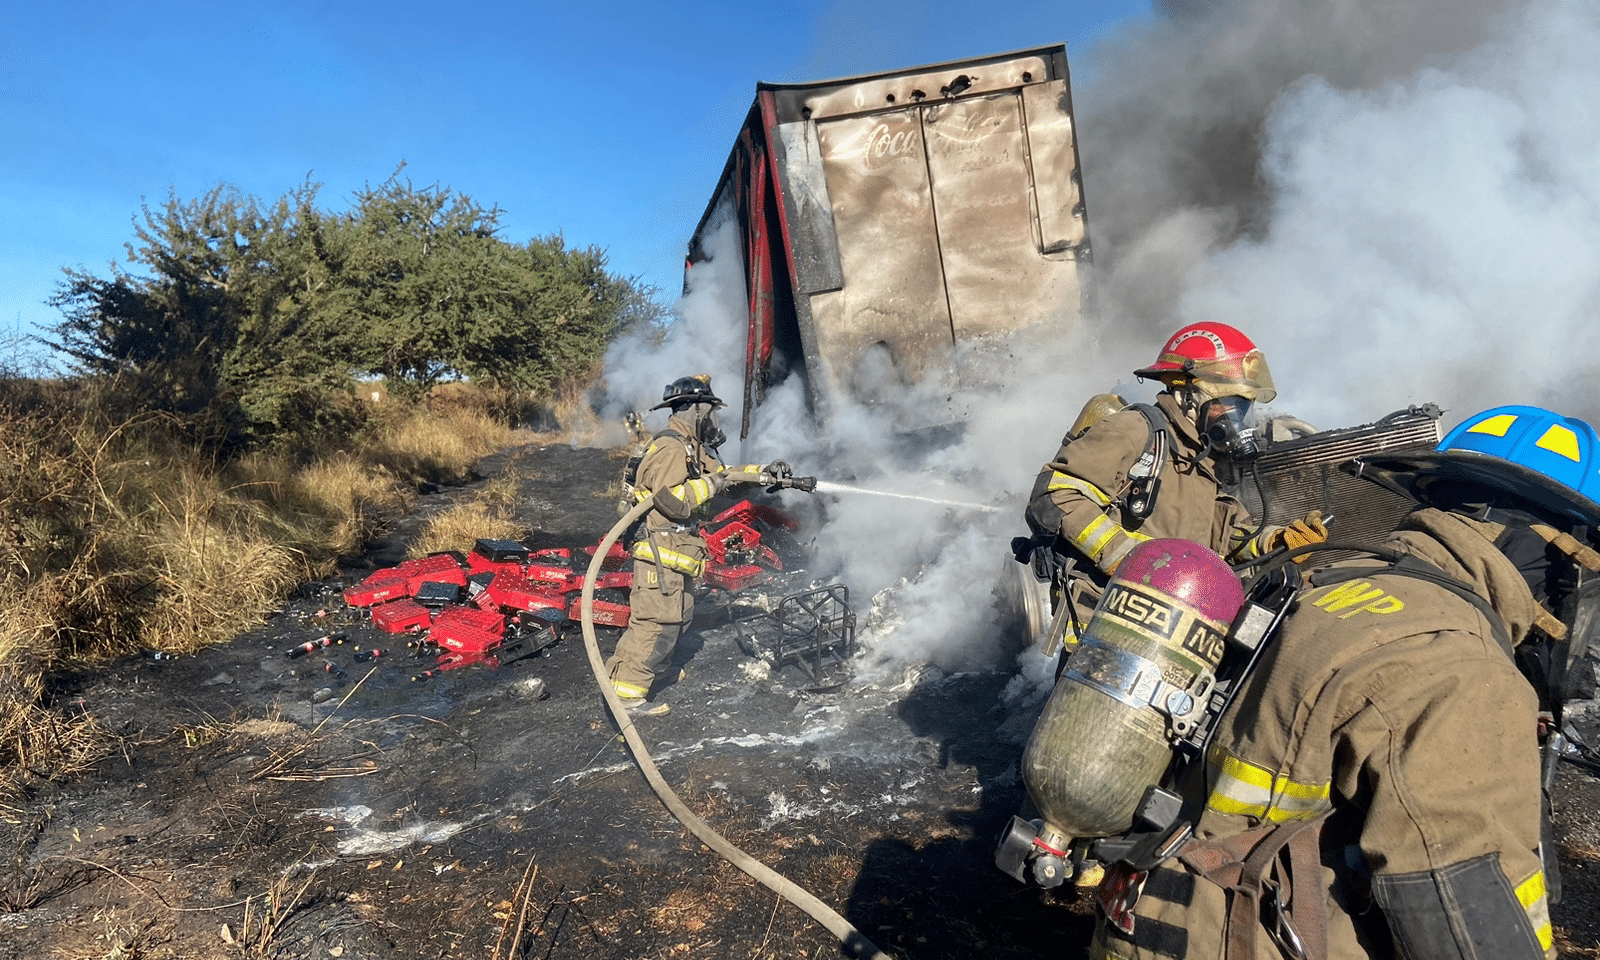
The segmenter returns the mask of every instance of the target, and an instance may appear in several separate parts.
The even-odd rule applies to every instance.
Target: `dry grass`
[[[449,401],[410,411],[386,404],[368,437],[303,463],[285,455],[257,455],[218,465],[159,417],[110,423],[93,397],[69,386],[0,377],[0,590],[8,599],[0,608],[0,801],[18,796],[34,778],[64,776],[83,769],[106,751],[106,739],[93,719],[48,706],[51,678],[66,666],[154,648],[180,654],[226,640],[258,622],[300,581],[328,573],[339,554],[357,551],[388,520],[412,508],[418,485],[469,480],[476,460],[509,444],[513,436],[491,401],[458,386]],[[515,484],[496,481],[453,522],[440,521],[432,535],[467,547],[478,536],[523,536],[508,520]]]
[[[168,936],[163,924],[151,917],[142,917],[107,909],[94,917],[103,925],[93,934],[79,934],[80,943],[55,947],[52,951],[54,960],[136,960],[154,955],[155,950]]]
[[[451,550],[467,552],[478,538],[521,540],[531,532],[512,519],[518,481],[513,477],[502,475],[489,482],[472,501],[449,508],[429,519],[410,547],[410,555],[418,556]]]
[[[1592,946],[1581,946],[1574,943],[1561,928],[1555,928],[1554,933],[1554,945],[1557,951],[1557,955],[1564,958],[1600,958],[1600,947]]]
[[[281,455],[258,455],[241,460],[230,469],[241,491],[247,490],[270,508],[265,520],[277,542],[299,545],[309,553],[328,555],[353,552],[374,533],[386,517],[398,516],[411,509],[415,501],[415,485],[407,483],[381,464],[370,463],[346,451],[334,451],[301,465]]]
[[[399,477],[434,483],[459,483],[473,478],[472,467],[480,457],[510,445],[513,430],[503,421],[498,420],[487,410],[465,404],[444,404],[437,409],[423,409],[385,418],[359,454],[364,461],[381,465]]]

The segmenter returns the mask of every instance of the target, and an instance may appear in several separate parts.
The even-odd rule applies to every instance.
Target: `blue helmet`
[[[1600,528],[1600,437],[1587,422],[1533,406],[1510,405],[1497,407],[1470,416],[1450,431],[1431,454],[1380,456],[1357,462],[1356,471],[1424,503],[1430,502],[1429,490],[1440,483],[1464,483],[1504,493],[1573,522]]]

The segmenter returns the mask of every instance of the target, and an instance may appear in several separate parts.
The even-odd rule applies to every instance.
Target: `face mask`
[[[1255,430],[1248,422],[1252,401],[1236,395],[1208,400],[1201,404],[1198,413],[1198,426],[1214,452],[1234,461],[1247,461],[1255,459],[1261,453]]]
[[[727,437],[718,424],[714,406],[710,404],[693,404],[684,411],[685,417],[694,425],[696,440],[715,451],[726,441]]]
[[[727,440],[726,434],[719,427],[714,416],[709,416],[701,422],[698,429],[698,435],[701,442],[715,451]]]

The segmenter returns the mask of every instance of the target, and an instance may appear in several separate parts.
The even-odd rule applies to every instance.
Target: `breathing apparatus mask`
[[[1248,420],[1253,401],[1245,397],[1233,395],[1209,399],[1200,404],[1197,414],[1197,425],[1212,451],[1236,462],[1248,462],[1257,458],[1261,451],[1255,428]]]
[[[692,425],[695,437],[699,442],[715,451],[726,441],[727,437],[718,424],[716,415],[717,405],[710,403],[693,403],[674,408],[674,414]]]

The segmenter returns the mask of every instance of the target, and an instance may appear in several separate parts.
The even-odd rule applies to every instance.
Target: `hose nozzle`
[[[786,477],[770,477],[767,492],[774,493],[783,489],[796,489],[809,493],[814,493],[818,482],[816,477],[806,477],[788,476]]]

